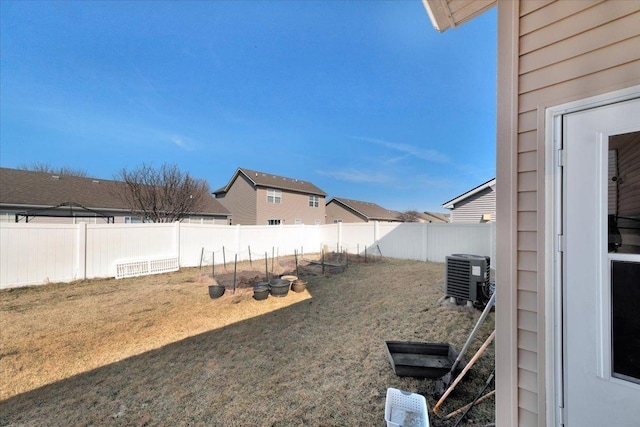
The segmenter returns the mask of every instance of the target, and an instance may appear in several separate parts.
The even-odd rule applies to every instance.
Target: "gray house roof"
[[[478,186],[442,204],[442,207],[448,209],[454,209],[455,205],[460,202],[486,189],[487,188],[495,186],[496,182],[495,177]]]
[[[85,207],[93,209],[100,208],[123,210],[127,209],[126,205],[122,202],[115,191],[116,187],[116,181],[30,171],[4,168],[0,168],[0,205],[22,205],[26,207],[51,207],[67,202],[77,203]]]
[[[292,178],[285,177],[243,168],[238,168],[226,186],[214,191],[216,195],[227,192],[239,175],[242,174],[253,183],[254,187],[260,187],[278,189],[302,193],[322,196],[326,196],[326,193],[310,182]]]
[[[66,203],[75,203],[92,210],[107,210],[129,212],[129,208],[118,196],[118,181],[100,179],[5,168],[0,168],[0,206],[17,208],[24,207],[24,210],[51,207]],[[198,214],[219,215],[229,216],[230,214],[228,210],[212,197],[207,197],[204,201],[203,210]]]
[[[400,212],[386,209],[374,203],[334,197],[329,200],[326,204],[335,203],[340,205],[347,209],[348,209],[361,216],[369,221],[373,220],[392,221],[399,221]]]
[[[450,220],[450,216],[449,214],[434,212],[430,212],[426,211],[420,213],[420,217],[425,220],[429,222],[444,223],[448,223]]]

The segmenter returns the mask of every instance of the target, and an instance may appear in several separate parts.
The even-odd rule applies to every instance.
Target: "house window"
[[[342,220],[340,219],[334,219],[333,223],[342,223]]]
[[[282,194],[281,190],[273,189],[267,189],[267,203],[281,204],[282,200]]]
[[[298,225],[302,224],[302,220],[298,218],[295,219],[295,224]]]
[[[318,219],[315,220],[315,225],[320,225],[321,223],[322,222]]]
[[[136,223],[141,223],[143,222],[141,218],[139,217],[126,216],[125,219],[125,223],[129,224]]]
[[[319,207],[319,196],[315,195],[310,195],[309,198],[309,207]]]
[[[282,221],[281,219],[269,219],[268,221],[268,225],[280,225]]]
[[[11,222],[10,218],[10,214],[7,212],[4,212],[0,213],[0,223],[6,223]]]

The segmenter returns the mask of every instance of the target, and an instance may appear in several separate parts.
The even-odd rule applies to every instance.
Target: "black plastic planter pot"
[[[268,298],[270,291],[269,284],[267,283],[259,283],[254,286],[254,296],[253,294],[254,299],[259,300],[264,300]]]
[[[270,281],[270,285],[271,295],[278,297],[283,297],[287,295],[289,290],[290,283],[287,281],[279,279],[275,279]]]
[[[209,294],[210,298],[215,299],[220,297],[224,294],[225,290],[225,286],[223,285],[211,285],[207,288],[209,288]]]

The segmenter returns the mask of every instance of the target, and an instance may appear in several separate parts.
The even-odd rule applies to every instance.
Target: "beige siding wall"
[[[451,223],[482,223],[488,221],[483,221],[483,214],[490,214],[490,222],[495,222],[496,201],[495,190],[490,188],[488,188],[480,192],[479,192],[456,204],[451,212]]]
[[[309,194],[295,193],[281,190],[281,204],[267,202],[267,188],[258,188],[257,195],[257,225],[267,224],[269,219],[280,219],[284,225],[294,225],[297,219],[306,225],[323,224],[325,223],[325,197],[318,195],[318,207],[309,207]]]
[[[497,282],[510,283],[515,279],[518,287],[505,293],[502,320],[516,320],[517,327],[498,325],[497,345],[509,346],[499,349],[511,366],[502,368],[516,379],[501,380],[498,389],[507,405],[517,405],[517,411],[506,416],[500,415],[502,402],[498,401],[498,421],[504,425],[541,426],[546,425],[545,342],[544,224],[545,212],[544,178],[545,148],[544,112],[546,108],[640,84],[640,1],[607,1],[575,0],[571,1],[543,1],[499,2],[500,43],[499,50],[501,77],[508,77],[500,84],[510,86],[502,89],[499,96],[498,151],[499,183],[510,181],[498,194],[498,215],[504,214],[504,222],[498,221],[498,235],[506,249],[517,251],[515,258],[504,256]],[[504,405],[502,413],[512,409]]]
[[[350,223],[367,222],[364,218],[354,213],[350,210],[345,208],[341,205],[337,203],[333,202],[328,204],[326,208],[327,216],[327,224],[334,223],[335,220],[340,220],[345,223]]]
[[[238,176],[232,184],[225,196],[217,199],[225,208],[231,212],[233,224],[250,225],[263,224],[261,223],[256,223],[257,209],[257,200],[256,191],[252,183],[242,174],[238,174]]]

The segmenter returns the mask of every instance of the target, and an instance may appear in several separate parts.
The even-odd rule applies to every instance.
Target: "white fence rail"
[[[454,253],[468,253],[490,256],[495,268],[495,224],[452,224],[376,223],[347,223],[320,225],[244,226],[186,224],[81,224],[73,225],[30,223],[0,223],[0,288],[4,288],[105,277],[117,277],[117,266],[129,262],[157,259],[177,259],[180,267],[194,267],[200,264],[203,251],[210,257],[215,256],[216,263],[221,263],[223,249],[228,263],[237,256],[238,260],[257,259],[274,254],[281,256],[297,253],[318,253],[324,248],[355,253],[379,248],[383,256],[397,258],[444,262],[445,256]]]
[[[167,258],[150,259],[146,259],[134,261],[130,260],[116,263],[116,279],[123,278],[157,274],[179,270],[179,263],[177,257],[165,257]]]

